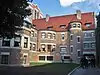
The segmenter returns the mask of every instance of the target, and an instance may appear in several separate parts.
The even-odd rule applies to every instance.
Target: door
[[[2,55],[1,58],[1,64],[8,64],[8,59],[9,55]]]

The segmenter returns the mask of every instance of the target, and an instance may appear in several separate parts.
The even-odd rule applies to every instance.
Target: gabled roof
[[[64,31],[68,30],[66,29],[68,26],[70,22],[78,21],[82,23],[82,29],[85,30],[90,29],[94,29],[95,27],[94,23],[95,25],[94,21],[95,23],[94,17],[94,13],[93,12],[89,12],[87,13],[81,13],[81,20],[79,20],[77,19],[77,15],[76,14],[66,15],[61,16],[49,17],[49,21],[47,22],[46,23],[46,18],[39,19],[35,20],[32,21],[33,24],[35,24],[37,29],[40,30],[46,30],[47,28],[48,27],[53,26],[52,30],[59,31]],[[88,28],[84,25],[87,23],[91,23],[91,27],[89,28]],[[62,25],[66,25],[66,28],[63,29],[59,26]]]

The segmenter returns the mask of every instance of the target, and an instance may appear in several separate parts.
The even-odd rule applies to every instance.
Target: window
[[[52,39],[52,34],[50,33],[48,33],[48,38],[51,39]]]
[[[70,59],[70,56],[64,56],[64,59]]]
[[[76,24],[73,24],[73,28],[76,28]]]
[[[73,39],[73,35],[70,35],[70,39],[72,42]]]
[[[80,28],[81,28],[80,24],[78,24],[77,27]]]
[[[27,48],[28,46],[28,38],[26,37],[24,37],[24,48]]]
[[[53,38],[56,39],[56,34],[53,33]]]
[[[33,38],[34,36],[34,32],[33,30],[31,34],[32,36]]]
[[[42,32],[41,36],[42,38],[46,38],[46,33],[44,32]]]
[[[95,33],[93,32],[91,32],[92,36],[95,36]]]
[[[91,47],[94,48],[95,48],[95,43],[91,43]]]
[[[39,12],[37,12],[37,18],[39,18]]]
[[[88,48],[89,47],[89,43],[84,43],[84,48]]]
[[[42,44],[41,47],[43,51],[47,51],[45,49],[45,44]]]
[[[84,36],[87,37],[88,37],[88,33],[84,33]]]
[[[80,51],[76,51],[78,52],[78,57],[80,57],[81,53]]]
[[[48,52],[51,52],[51,45],[47,45]]]
[[[72,53],[73,51],[73,47],[71,45],[70,49]]]
[[[53,61],[53,56],[47,56],[47,61]]]
[[[60,25],[60,28],[64,29],[66,26],[67,25]]]
[[[61,33],[62,37],[62,40],[64,40],[64,36],[66,35],[62,34]]]
[[[45,61],[45,56],[39,56],[39,60],[41,61]]]
[[[32,50],[32,43],[30,43],[30,50]]]
[[[33,45],[33,51],[37,50],[36,49],[36,45],[34,43]]]
[[[37,16],[37,11],[35,9],[35,16],[34,14],[36,20]]]
[[[86,23],[86,25],[85,23],[86,27],[90,28],[91,24],[92,23]]]
[[[67,53],[67,48],[65,47],[60,47],[60,53]]]
[[[14,40],[14,47],[19,47],[20,45],[20,37],[15,37]]]
[[[52,26],[47,27],[48,30],[50,30],[54,27]]]
[[[77,42],[80,43],[80,37],[78,35],[77,39]]]
[[[10,39],[5,38],[5,39],[2,40],[2,46],[10,46]]]

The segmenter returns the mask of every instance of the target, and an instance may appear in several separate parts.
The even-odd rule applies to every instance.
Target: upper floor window
[[[85,24],[87,28],[88,26],[88,29],[91,25],[91,23],[86,23],[87,24]]]
[[[73,39],[73,35],[70,35],[70,39],[72,42]]]
[[[2,41],[2,46],[10,46],[10,39],[6,38],[5,37]]]
[[[78,57],[82,56],[81,55],[81,51],[79,50],[76,52],[78,53]]]
[[[33,44],[33,51],[37,50],[36,49],[36,44]]]
[[[32,37],[34,37],[34,31],[31,32]]]
[[[93,32],[90,33],[92,34],[90,35],[95,36],[95,33]]]
[[[54,27],[52,26],[47,27],[48,30],[50,30]]]
[[[77,42],[80,43],[80,36],[77,37]]]
[[[66,39],[65,38],[64,39],[65,35],[66,34],[61,34],[62,40]]]
[[[71,52],[73,52],[73,46],[71,46],[70,49]]]
[[[67,48],[65,47],[60,47],[60,52],[62,53],[66,53],[67,52]]]
[[[37,11],[35,9],[35,16],[34,14],[36,20],[37,18]]]
[[[65,28],[67,26],[65,25],[60,25],[60,28]]]
[[[52,34],[50,33],[48,33],[48,38],[51,39],[52,39]]]
[[[14,47],[19,47],[20,46],[20,42],[21,40],[20,35],[19,37],[15,37],[14,40]]]
[[[73,28],[76,28],[76,24],[73,24]]]
[[[41,47],[43,51],[47,51],[45,49],[45,44],[42,44]]]
[[[27,48],[28,46],[28,38],[26,37],[24,37],[24,48]]]
[[[42,32],[41,36],[42,38],[46,38],[46,33],[44,32]]]
[[[32,43],[30,43],[30,50],[32,50]]]
[[[56,34],[53,33],[53,38],[56,39]]]
[[[95,43],[91,43],[91,47],[94,48],[95,48],[96,44],[95,46]]]
[[[81,25],[79,24],[76,26],[79,28],[81,28]]]

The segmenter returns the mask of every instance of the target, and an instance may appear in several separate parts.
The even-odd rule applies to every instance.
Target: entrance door
[[[1,64],[8,64],[8,56],[10,55],[2,55],[1,58]]]

